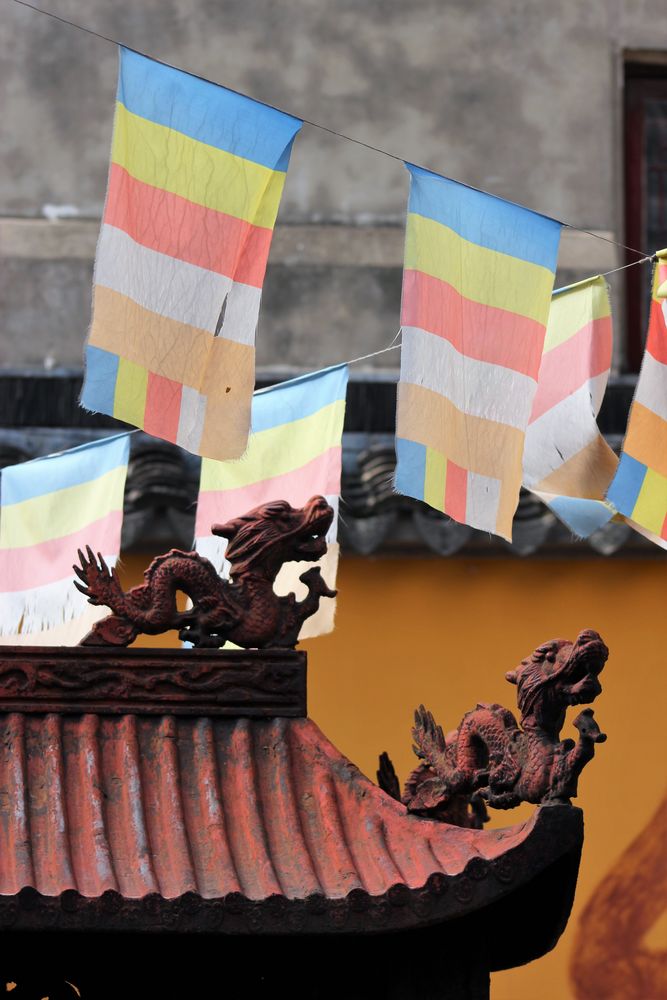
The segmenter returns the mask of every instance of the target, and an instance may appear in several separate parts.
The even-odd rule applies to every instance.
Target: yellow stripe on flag
[[[667,513],[667,478],[649,468],[646,473],[640,492],[632,512],[631,518],[656,535],[661,537]]]
[[[59,538],[81,531],[83,525],[103,517],[113,511],[122,510],[124,487],[127,468],[123,465],[109,471],[96,479],[14,504],[4,506],[2,510],[3,532],[2,548],[11,549],[32,546],[52,539]],[[72,552],[72,563],[76,557],[76,552]]]
[[[273,229],[285,180],[285,173],[271,169],[191,138],[179,132],[135,115],[118,102],[117,106],[112,149],[112,161],[125,169],[136,179],[205,207],[231,215],[255,225]]]
[[[297,469],[318,457],[329,448],[339,445],[345,408],[345,400],[338,400],[323,407],[312,415],[253,434],[251,457],[223,463],[203,462],[199,492],[234,489],[252,484],[266,479],[268,469],[272,478]]]
[[[426,461],[424,491],[424,501],[433,507],[442,510],[444,505],[446,481],[446,473],[447,459],[437,451],[427,448]]]
[[[606,318],[612,314],[605,279],[599,276],[590,281],[590,286],[586,295],[585,282],[578,283],[567,290],[553,296],[549,313],[543,354],[547,353],[568,340],[591,321]]]
[[[553,283],[553,272],[546,268],[469,242],[447,227],[435,221],[409,212],[407,220],[405,255],[405,270],[417,270],[448,283],[464,297],[480,304],[502,309],[546,324]]]
[[[119,360],[114,399],[114,417],[139,427],[143,427],[146,404],[148,377],[148,370],[144,367],[121,356]]]

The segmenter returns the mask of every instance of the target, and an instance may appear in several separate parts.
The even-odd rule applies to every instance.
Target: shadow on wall
[[[667,828],[667,789],[662,802],[646,826],[625,851],[595,890],[580,918],[572,951],[570,970],[574,997],[578,1000],[660,1000],[667,997],[667,950],[655,951],[646,946],[645,939],[667,908],[667,854],[665,847]]]

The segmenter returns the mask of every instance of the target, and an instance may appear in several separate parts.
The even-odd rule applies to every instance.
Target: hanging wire
[[[13,0],[13,2],[98,38],[154,61],[169,68],[178,70],[207,83],[224,87],[231,92],[243,97],[250,96],[232,88],[218,83],[200,75],[181,70],[172,64],[157,58],[117,40],[29,3],[25,0]],[[267,102],[249,98],[273,110],[298,118],[305,124],[355,144],[404,164],[409,163],[420,167],[411,160],[327,126],[315,121],[295,115]],[[646,251],[639,250],[599,234],[556,219],[550,216],[543,216],[551,219],[564,227],[587,235],[639,255],[646,258]],[[478,192],[493,197],[499,197],[489,192],[453,178],[447,178]]]
[[[605,277],[609,275],[635,266],[641,264],[649,262],[655,262],[659,259],[655,253],[654,255],[646,256],[633,262],[618,267],[602,273],[599,277]]]

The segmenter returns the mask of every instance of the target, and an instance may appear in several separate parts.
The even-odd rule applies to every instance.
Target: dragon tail
[[[73,569],[81,582],[74,580],[74,585],[86,598],[93,605],[109,607],[115,614],[120,615],[124,613],[126,605],[125,594],[120,584],[115,568],[110,569],[100,553],[96,556],[88,545],[85,554],[79,549],[78,553],[80,565],[74,564]]]

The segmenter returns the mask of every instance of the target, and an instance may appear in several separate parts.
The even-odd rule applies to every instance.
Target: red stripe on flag
[[[539,372],[539,381],[530,418],[530,423],[573,393],[588,381],[610,369],[612,356],[612,317],[604,317],[587,324],[568,339],[543,356]]]
[[[464,356],[509,368],[537,379],[545,335],[545,326],[536,321],[505,310],[480,304],[465,298],[448,283],[416,270],[405,270],[403,284],[402,325],[417,327],[445,339]]]
[[[0,550],[0,578],[3,592],[16,592],[38,587],[73,577],[72,567],[76,560],[78,548],[84,550],[88,544],[95,551],[107,556],[117,555],[119,548],[123,511],[113,511],[73,533],[30,546]]]
[[[650,311],[649,327],[646,348],[655,360],[663,364],[667,364],[667,323],[663,311],[661,302],[652,299]]]
[[[224,275],[244,284],[262,287],[273,230],[252,225],[245,221],[190,202],[183,198],[137,180],[117,164],[111,164],[104,221],[124,231],[136,242],[153,250]]]
[[[240,515],[264,503],[283,498],[293,506],[303,506],[312,495],[321,494],[332,496],[340,493],[342,450],[340,446],[334,446],[304,465],[294,470],[241,487],[201,492],[198,499],[195,532],[196,538],[211,537],[211,524],[218,522],[223,522]]]
[[[143,428],[149,434],[174,442],[177,438],[181,407],[182,391],[182,384],[149,371],[148,376],[146,400]]]
[[[445,511],[450,517],[459,522],[465,522],[466,516],[467,488],[467,470],[448,460],[447,464],[445,486]]]

